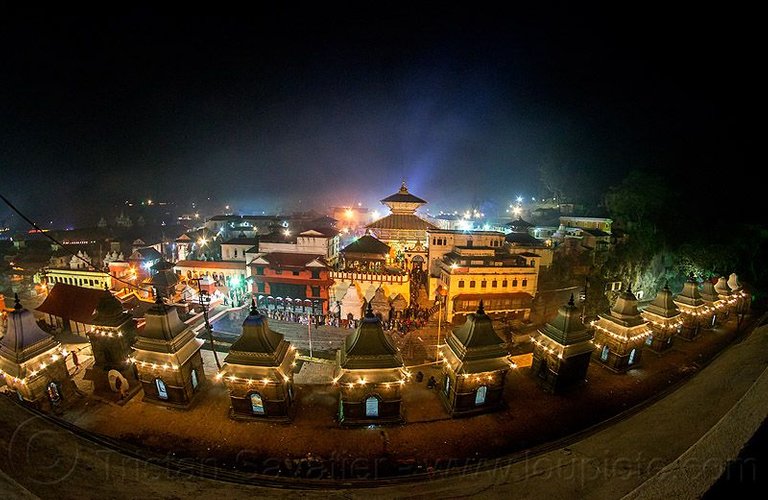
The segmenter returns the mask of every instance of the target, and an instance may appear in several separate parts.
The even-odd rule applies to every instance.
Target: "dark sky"
[[[184,202],[211,197],[250,212],[360,202],[379,208],[377,200],[395,191],[404,176],[414,192],[430,201],[431,208],[502,207],[518,194],[538,195],[539,163],[553,153],[566,158],[579,179],[587,179],[594,193],[619,180],[632,168],[642,167],[664,173],[681,195],[705,201],[709,197],[754,198],[754,183],[739,185],[758,135],[750,118],[759,104],[757,16],[749,11],[688,9],[642,3],[610,9],[545,4],[536,11],[500,10],[469,3],[427,11],[367,3],[359,10],[252,10],[219,15],[135,10],[115,15],[57,14],[46,11],[4,12],[0,19],[0,190],[33,215],[66,223],[126,199],[153,198]]]

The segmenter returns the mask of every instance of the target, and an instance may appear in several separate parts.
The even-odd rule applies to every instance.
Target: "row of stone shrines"
[[[235,419],[291,420],[294,407],[293,370],[297,351],[283,336],[269,327],[268,320],[253,304],[244,322],[242,334],[233,344],[216,379],[225,383],[230,393],[230,416]],[[369,306],[359,326],[346,340],[344,349],[339,351],[334,382],[339,394],[338,421],[343,425],[362,425],[403,422],[401,390],[410,375],[398,351],[385,334],[380,321]],[[511,365],[504,343],[494,331],[490,319],[481,308],[464,325],[449,335],[444,351],[442,400],[451,415],[471,414],[495,409],[501,406],[505,375]],[[202,343],[189,334],[189,328],[180,322],[174,308],[158,303],[147,312],[145,328],[136,341],[133,358],[146,401],[183,406],[189,405],[197,392],[199,383],[204,379],[199,350]]]
[[[716,284],[705,280],[700,291],[696,281],[691,275],[680,294],[674,296],[666,285],[643,311],[638,310],[638,300],[629,288],[620,294],[609,311],[599,314],[598,319],[588,325],[584,324],[572,297],[568,304],[559,309],[557,317],[538,331],[532,339],[534,346],[531,372],[538,377],[546,389],[558,392],[584,381],[591,359],[616,372],[624,372],[640,363],[644,346],[660,353],[670,348],[675,335],[685,340],[694,340],[702,329],[713,329],[733,312],[744,313],[749,306],[749,301],[735,274],[727,281],[721,277]]]
[[[734,274],[728,282],[721,278],[716,285],[706,281],[700,290],[692,277],[675,298],[666,286],[643,312],[638,311],[637,300],[629,288],[620,294],[613,307],[589,325],[584,325],[572,300],[559,310],[556,318],[542,328],[534,339],[532,371],[550,390],[560,390],[584,380],[590,357],[619,372],[639,364],[644,345],[661,352],[670,346],[673,334],[690,341],[703,329],[713,327],[733,311],[742,312],[749,303]],[[91,321],[96,327],[88,334],[96,361],[88,376],[96,392],[113,393],[119,384],[126,395],[143,387],[145,401],[184,407],[192,402],[205,378],[200,350],[203,344],[179,318],[175,308],[158,301],[146,312],[144,329],[136,336],[131,319],[113,295],[105,290]],[[365,316],[338,355],[335,383],[339,389],[338,422],[349,425],[403,421],[401,390],[409,375],[400,354],[384,333],[380,322],[369,306]],[[281,335],[269,328],[268,321],[253,305],[240,337],[232,346],[217,380],[223,379],[230,391],[232,417],[289,420],[292,415],[294,397],[293,379],[296,351]],[[464,324],[450,333],[442,350],[442,383],[439,395],[451,416],[469,415],[501,407],[506,373],[512,365],[504,345],[481,306]],[[54,337],[40,329],[31,312],[22,308],[17,298],[14,310],[8,313],[6,332],[0,342],[0,375],[21,400],[46,409],[54,409],[72,398],[76,390],[65,365],[66,354]]]

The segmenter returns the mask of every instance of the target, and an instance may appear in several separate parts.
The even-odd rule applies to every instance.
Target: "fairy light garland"
[[[648,329],[642,332],[632,336],[623,336],[615,333],[597,324],[597,321],[594,321],[589,324],[597,330],[606,334],[616,339],[621,341],[632,342],[636,340],[645,338],[653,334],[652,330]]]
[[[41,372],[51,366],[45,362],[41,362],[36,368],[29,371],[29,375],[22,378],[16,377],[0,369],[0,376],[4,377],[6,381],[11,381],[18,384],[26,385],[29,379],[36,377]],[[50,357],[52,363],[54,363],[61,359],[65,362],[67,357],[69,354],[63,347],[59,352],[61,354],[52,354]],[[11,383],[7,382],[10,387]]]

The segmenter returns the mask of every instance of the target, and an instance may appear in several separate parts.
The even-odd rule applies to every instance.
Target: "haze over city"
[[[35,217],[60,227],[95,223],[93,208],[108,210],[125,200],[164,199],[184,206],[212,198],[248,214],[361,203],[370,206],[403,178],[429,201],[432,211],[472,206],[491,212],[506,206],[517,196],[544,197],[538,168],[547,161],[564,162],[581,198],[597,204],[606,188],[620,181],[633,167],[653,170],[702,196],[714,189],[709,179],[729,175],[727,165],[748,163],[746,146],[753,135],[744,119],[757,81],[742,76],[749,66],[752,32],[738,28],[742,16],[675,9],[636,9],[631,16],[582,5],[544,5],[520,16],[505,16],[489,6],[469,13],[455,6],[428,13],[397,7],[359,7],[337,12],[316,6],[296,13],[269,8],[235,16],[191,17],[136,8],[125,15],[95,18],[77,12],[56,18],[34,10],[11,12],[2,19],[3,73],[0,167],[17,203]],[[1,207],[0,220],[8,217],[7,207]]]

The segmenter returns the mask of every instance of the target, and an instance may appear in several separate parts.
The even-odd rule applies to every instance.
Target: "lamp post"
[[[443,286],[439,286],[437,290],[438,296],[437,300],[439,305],[438,322],[437,340],[436,347],[436,357],[435,359],[436,363],[439,359],[440,349],[441,319],[442,321],[442,308],[443,298],[447,295],[447,291]]]
[[[221,365],[218,358],[214,343],[214,339],[211,326],[209,322],[208,313],[208,307],[205,301],[205,296],[209,296],[208,292],[202,289],[200,283],[202,278],[194,278],[198,285],[198,292],[199,302],[203,310],[203,316],[206,330],[208,334],[211,347],[215,362],[219,371],[221,371]]]

